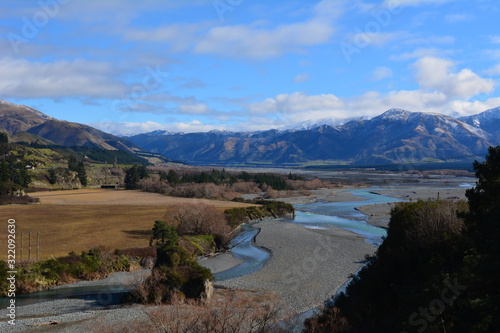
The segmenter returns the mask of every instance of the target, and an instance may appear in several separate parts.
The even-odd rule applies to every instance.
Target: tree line
[[[32,176],[28,169],[30,167],[25,158],[25,152],[21,149],[15,149],[9,142],[8,136],[5,132],[0,132],[0,195],[12,195],[15,193],[28,187],[31,181]]]
[[[295,188],[291,184],[294,182],[303,182],[307,181],[303,177],[291,173],[287,176],[268,173],[250,173],[245,171],[239,172],[229,172],[224,169],[220,170],[214,169],[207,171],[186,170],[181,172],[173,169],[167,171],[161,170],[155,173],[149,170],[143,165],[134,165],[126,170],[126,176],[124,182],[126,189],[137,189],[141,188],[141,180],[146,179],[153,175],[159,177],[157,180],[173,187],[181,185],[192,184],[213,184],[219,186],[223,186],[230,187],[235,184],[240,183],[255,183],[260,190],[265,191],[270,188],[277,191],[291,190]]]

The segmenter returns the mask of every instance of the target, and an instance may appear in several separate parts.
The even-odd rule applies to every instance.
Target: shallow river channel
[[[364,237],[367,242],[377,246],[381,244],[382,237],[386,235],[386,230],[371,225],[366,222],[368,217],[354,209],[360,206],[396,202],[401,200],[386,196],[372,193],[372,189],[359,189],[350,191],[354,195],[360,197],[365,200],[345,202],[319,202],[295,205],[297,217],[293,220],[286,219],[285,221],[291,223],[297,223],[309,228],[327,228],[336,227],[351,231]],[[232,240],[230,244],[232,256],[244,261],[241,264],[228,270],[214,274],[216,280],[221,281],[249,274],[261,268],[270,257],[268,252],[255,246],[253,242],[259,231],[255,226],[259,227],[257,222],[243,226],[239,235]],[[103,286],[66,288],[50,290],[17,297],[17,306],[62,298],[78,298],[93,299],[106,304],[120,304],[123,300],[123,296],[127,291],[124,286],[118,285],[114,286],[106,286],[103,292]],[[0,306],[9,299],[0,299]]]

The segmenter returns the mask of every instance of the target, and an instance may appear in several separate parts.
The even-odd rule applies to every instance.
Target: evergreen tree
[[[127,189],[137,189],[139,186],[139,181],[144,178],[148,178],[147,168],[143,165],[135,165],[130,168],[126,170],[126,173],[124,181],[126,190]]]
[[[55,169],[51,168],[48,173],[49,173],[49,183],[52,185],[56,184],[57,180],[57,177]]]
[[[77,173],[77,177],[78,177],[82,186],[87,186],[88,182],[86,173],[85,166],[83,162],[79,162],[76,168]]]
[[[8,142],[9,144],[9,139],[7,133],[3,132],[0,132],[0,157],[2,157],[6,155],[9,151],[9,147]]]
[[[75,156],[73,155],[71,155],[68,160],[68,169],[72,171],[78,171],[78,165],[79,165]]]
[[[167,181],[172,184],[178,184],[180,181],[179,177],[176,171],[172,169],[171,168],[166,176]]]
[[[491,332],[500,327],[500,318],[495,313],[500,313],[500,211],[500,146],[489,148],[484,163],[474,162],[474,169],[478,179],[474,188],[467,190],[466,194],[471,212],[467,216],[466,221],[468,228],[467,232],[469,241],[467,248],[468,258],[462,271],[463,279],[467,279],[469,285],[464,298],[459,304],[459,309],[468,314],[464,331],[475,332]]]

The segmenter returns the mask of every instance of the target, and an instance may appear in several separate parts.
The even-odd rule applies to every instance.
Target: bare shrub
[[[261,192],[261,190],[255,182],[237,182],[232,185],[232,191],[239,193],[243,193],[247,194],[252,193],[257,193]]]
[[[207,303],[180,300],[176,300],[172,305],[144,308],[144,312],[146,319],[142,319],[120,325],[108,326],[102,326],[97,329],[98,332],[176,332],[203,333],[284,333],[290,330],[275,324],[279,319],[279,308],[275,300],[259,301],[254,298],[230,297],[218,297],[214,300]]]
[[[321,179],[315,178],[317,179],[307,180],[288,180],[287,182],[290,187],[294,190],[316,190],[322,188],[327,187],[325,183]]]
[[[329,331],[334,332],[349,332],[352,328],[349,324],[346,318],[341,315],[341,310],[337,307],[332,307],[325,310],[319,314],[305,320],[304,324],[305,328],[304,332],[311,333],[316,333]]]
[[[280,195],[278,191],[274,190],[271,188],[270,188],[265,192],[264,197],[266,199],[274,199],[280,197]]]
[[[227,223],[225,215],[212,206],[205,204],[187,204],[180,206],[176,206],[171,209],[169,209],[163,219],[170,225],[176,228],[179,235],[207,235],[211,234],[216,236],[216,242],[218,246],[225,244],[229,239],[232,229]]]
[[[139,182],[139,188],[144,191],[157,193],[166,194],[171,191],[171,187],[164,181],[160,180],[159,175],[151,175],[150,177],[141,179]]]

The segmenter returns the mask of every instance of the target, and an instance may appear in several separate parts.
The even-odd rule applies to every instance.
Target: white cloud
[[[372,45],[380,47],[388,44],[397,40],[409,38],[410,34],[404,31],[396,32],[368,32],[358,29],[357,28],[355,33],[352,33],[347,36],[350,41],[348,44],[352,44],[359,48],[363,48]]]
[[[392,77],[393,76],[393,72],[390,68],[383,66],[379,66],[381,67],[377,67],[373,72],[372,77],[373,80],[378,81],[388,78]]]
[[[283,113],[285,114],[302,113],[306,112],[308,115],[312,112],[317,111],[325,111],[332,110],[341,106],[342,104],[339,98],[331,94],[316,95],[308,96],[301,92],[296,92],[291,94],[280,94],[273,98],[268,98],[260,102],[250,103],[248,107],[251,113],[256,114]]]
[[[419,90],[413,91],[393,91],[386,94],[371,91],[359,96],[342,98],[330,94],[316,95],[306,95],[300,91],[290,94],[283,94],[247,105],[253,117],[252,123],[258,122],[262,124],[267,121],[267,128],[281,128],[308,121],[316,121],[328,119],[335,121],[340,121],[355,118],[376,116],[393,107],[416,111],[423,111],[438,112],[437,110],[442,108],[446,111],[446,106],[449,100],[443,92],[426,92]]]
[[[90,125],[106,132],[118,135],[131,135],[150,132],[157,130],[164,130],[172,132],[184,132],[188,133],[195,132],[205,132],[217,129],[227,129],[222,126],[218,125],[217,126],[205,124],[198,120],[192,120],[188,122],[176,122],[165,124],[163,124],[151,121],[141,122],[120,122],[104,121],[91,123]]]
[[[340,98],[331,94],[315,95],[307,95],[301,92],[297,92],[290,94],[282,94],[257,102],[247,104],[247,118],[243,121],[235,122],[236,118],[231,114],[224,119],[225,124],[211,125],[198,120],[183,122],[169,122],[165,124],[150,121],[144,122],[118,122],[104,121],[91,124],[99,129],[116,134],[135,134],[148,132],[159,129],[174,132],[204,132],[212,130],[256,131],[268,129],[289,128],[301,123],[342,123],[350,119],[375,117],[391,108],[400,108],[412,111],[440,113],[455,116],[464,116],[478,113],[496,107],[500,104],[500,98],[496,97],[481,101],[477,100],[473,101],[456,98],[451,98],[444,93],[436,91],[430,92],[419,90],[404,90],[400,91],[393,91],[383,94],[372,90],[362,95],[346,98]]]
[[[98,122],[94,122],[89,124],[91,126],[99,129],[103,131],[117,135],[129,135],[134,134],[145,133],[150,132],[156,130],[167,130],[166,125],[151,121],[139,122],[123,122],[103,121]]]
[[[230,26],[216,27],[211,29],[203,40],[195,46],[194,51],[200,54],[210,54],[233,57],[239,57],[244,56],[252,58],[265,58],[278,56],[284,53],[300,51],[303,47],[321,44],[327,42],[333,33],[333,29],[327,23],[311,21],[313,22],[300,23],[281,26],[274,29],[253,29],[247,26]]]
[[[469,14],[460,14],[456,13],[458,14],[449,14],[445,16],[445,21],[450,24],[465,22],[470,21],[474,19],[474,16],[473,16]]]
[[[417,59],[427,57],[434,57],[453,54],[455,52],[452,50],[446,50],[434,48],[418,48],[411,52],[402,53],[404,54],[394,55],[390,56],[390,60],[404,60]]]
[[[72,61],[40,62],[32,62],[25,60],[9,58],[0,58],[0,72],[2,76],[0,83],[0,94],[6,97],[21,98],[56,98],[82,96],[91,97],[115,97],[126,92],[126,85],[115,79],[121,72],[110,63],[77,59]]]
[[[194,103],[196,104],[188,104],[180,105],[178,108],[179,111],[184,114],[205,114],[209,112],[210,110],[208,106],[204,104],[198,103]]]
[[[302,83],[308,81],[310,79],[310,75],[308,74],[300,74],[296,75],[293,81],[293,82],[298,83]]]
[[[339,1],[325,0],[317,4],[313,9],[313,15],[311,19],[301,22],[281,25],[271,28],[262,27],[258,24],[242,25],[228,25],[211,28],[201,41],[194,46],[194,52],[200,54],[208,54],[229,57],[269,58],[278,56],[284,53],[301,52],[307,47],[327,43],[330,39],[334,32],[333,21],[340,15],[341,11]]]
[[[417,61],[414,65],[417,71],[416,80],[422,88],[432,90],[443,92],[449,97],[455,97],[467,99],[482,93],[488,93],[494,91],[494,81],[489,79],[482,78],[478,75],[469,69],[464,69],[457,73],[452,72],[455,63],[450,61],[433,57],[426,57]]]
[[[424,36],[426,37],[415,38],[411,38],[404,41],[405,44],[437,44],[441,45],[446,44],[452,44],[456,41],[454,36]]]
[[[197,41],[198,37],[195,36],[206,27],[206,25],[200,24],[173,24],[169,25],[147,30],[134,28],[121,28],[119,32],[127,40],[141,42],[147,42],[168,43],[170,50],[176,52],[185,50],[191,47],[191,45]]]

